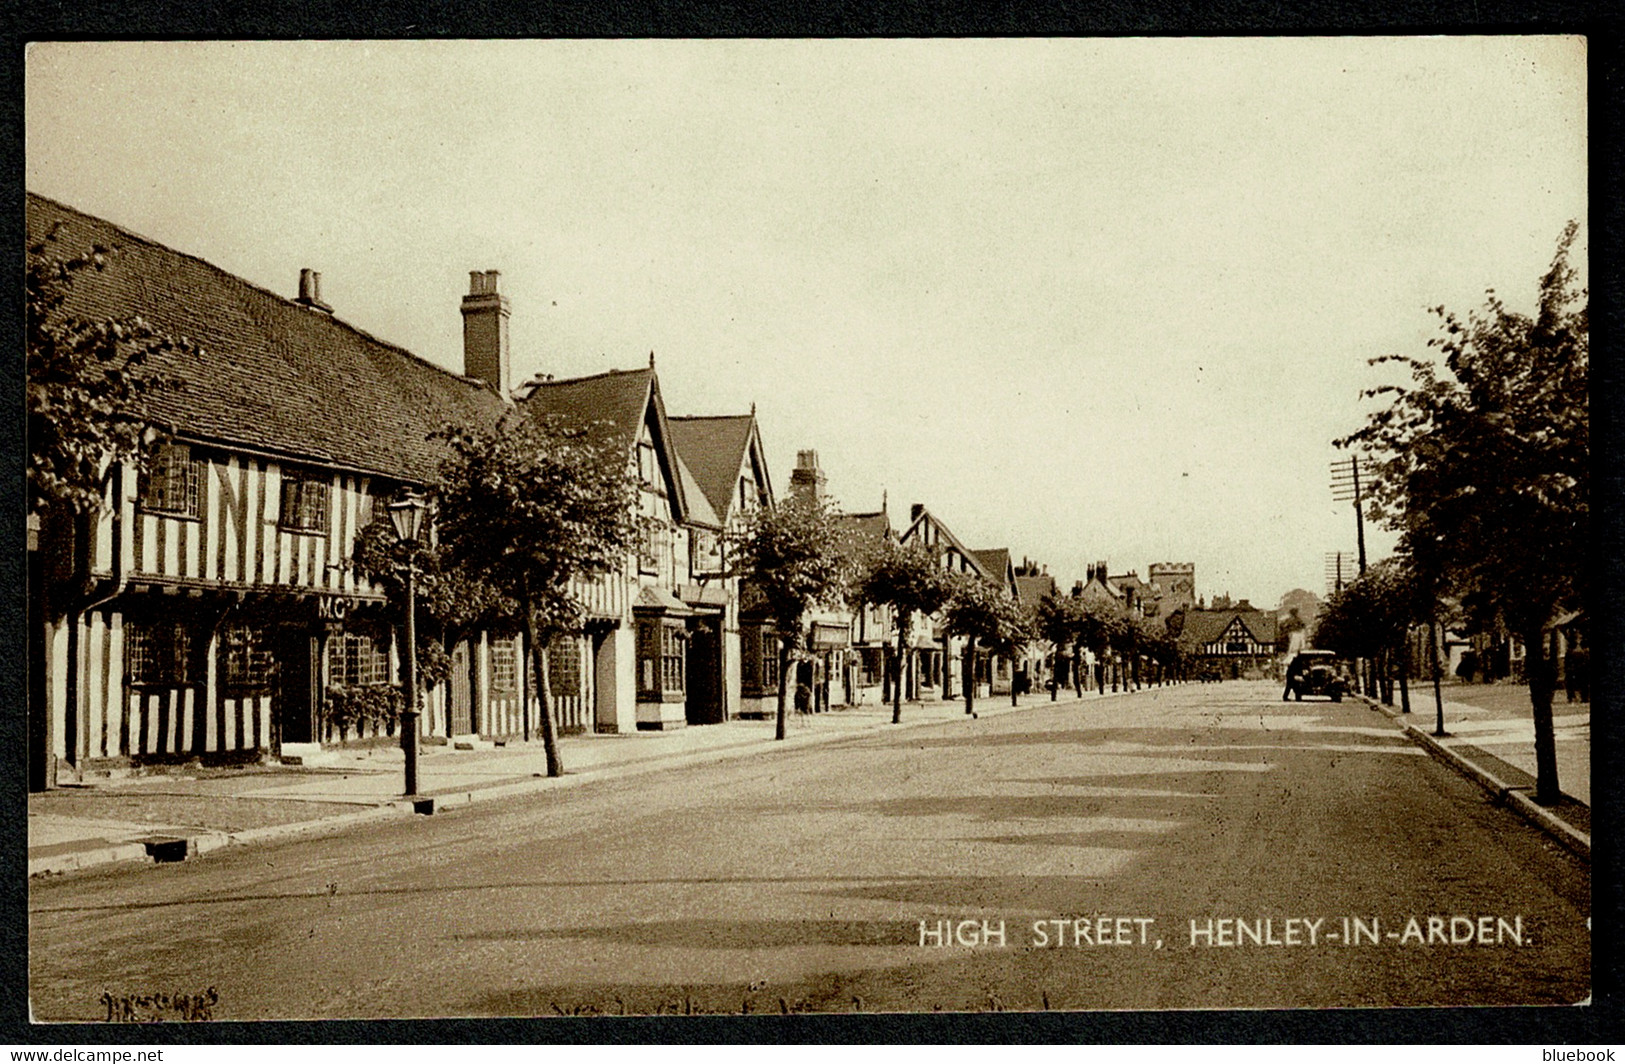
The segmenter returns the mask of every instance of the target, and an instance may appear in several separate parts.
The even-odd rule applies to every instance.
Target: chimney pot
[[[924,510],[923,504],[917,503],[911,504],[910,511],[910,519],[911,523],[919,519]]]
[[[796,466],[792,473],[791,486],[793,492],[817,500],[823,499],[826,477],[819,468],[816,449],[798,450]]]
[[[510,310],[507,299],[498,292],[499,270],[470,271],[470,291],[462,300],[464,351],[464,375],[482,381],[496,389],[499,395],[506,397],[509,391],[511,367],[508,325]]]
[[[322,301],[320,291],[320,273],[310,268],[302,268],[300,272],[298,295],[295,301],[310,309],[331,314],[332,308]]]

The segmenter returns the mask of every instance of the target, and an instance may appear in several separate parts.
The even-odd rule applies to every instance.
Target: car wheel
[[[1330,697],[1332,702],[1339,703],[1342,701],[1342,696],[1341,692],[1333,692]]]

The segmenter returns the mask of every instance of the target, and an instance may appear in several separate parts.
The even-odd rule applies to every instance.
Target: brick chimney
[[[791,477],[791,491],[796,495],[816,501],[824,499],[826,478],[819,466],[817,451],[809,449],[797,451],[797,462]]]
[[[507,299],[498,293],[499,271],[470,271],[470,291],[462,300],[464,351],[464,375],[481,380],[494,388],[505,398],[509,393],[511,365],[508,328],[510,311]]]
[[[334,312],[331,306],[322,301],[320,294],[320,272],[304,267],[300,272],[298,295],[294,301],[312,310],[330,315]]]

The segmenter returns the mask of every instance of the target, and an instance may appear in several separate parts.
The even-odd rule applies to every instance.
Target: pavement
[[[1474,781],[1518,815],[1535,824],[1579,855],[1590,858],[1590,703],[1567,703],[1559,690],[1553,704],[1555,742],[1561,798],[1555,805],[1538,805],[1533,798],[1536,779],[1533,720],[1526,686],[1509,684],[1487,685],[1453,684],[1442,689],[1444,736],[1434,734],[1440,721],[1431,685],[1419,684],[1411,690],[1412,713],[1406,715],[1398,708],[1361,696],[1362,701],[1394,720],[1412,739],[1432,755]]]
[[[420,745],[417,796],[405,797],[403,752],[395,745],[325,751],[322,765],[269,764],[217,769],[183,768],[154,774],[92,780],[29,796],[28,863],[30,876],[60,874],[117,862],[181,861],[224,847],[339,831],[374,820],[431,813],[459,805],[576,786],[593,780],[618,778],[690,764],[747,757],[762,750],[820,744],[891,727],[891,705],[872,702],[813,714],[790,713],[785,741],[774,740],[774,720],[740,720],[661,732],[561,737],[559,744],[565,775],[549,779],[541,738],[467,750],[436,744]],[[902,728],[966,719],[963,700],[903,702]],[[1047,693],[1021,696],[1013,707],[1007,694],[975,700],[978,718],[1051,704]],[[1086,700],[1118,696],[1086,692]]]

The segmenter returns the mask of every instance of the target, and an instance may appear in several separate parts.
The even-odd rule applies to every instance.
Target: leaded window
[[[662,688],[664,693],[682,693],[685,689],[685,639],[682,633],[670,625],[661,625]]]
[[[665,529],[663,524],[658,518],[646,516],[641,519],[639,527],[639,562],[640,570],[647,573],[659,573]]]
[[[580,696],[581,688],[580,648],[578,641],[574,636],[560,635],[554,637],[549,649],[549,680],[554,695],[570,697]]]
[[[234,623],[224,627],[220,639],[220,663],[223,683],[228,686],[241,687],[263,687],[271,684],[274,664],[269,642],[263,629],[250,624]]]
[[[685,690],[685,670],[686,633],[680,623],[664,622],[656,617],[639,620],[637,645],[638,689],[640,701],[680,701]]]
[[[170,620],[129,622],[125,627],[126,675],[130,683],[179,686],[201,682],[203,678],[195,637],[190,625],[183,622]]]
[[[776,691],[778,686],[779,667],[777,637],[771,628],[758,624],[747,624],[741,626],[742,668],[742,688],[750,697],[763,697]]]
[[[329,481],[313,474],[289,471],[284,474],[282,485],[280,526],[284,529],[301,532],[324,533],[328,530],[331,485]]]
[[[328,644],[329,683],[336,686],[361,686],[390,683],[387,646],[367,633],[345,632],[331,637]]]
[[[489,644],[490,685],[492,690],[503,692],[518,691],[518,658],[515,641],[511,639],[496,639]]]
[[[167,443],[158,446],[148,463],[141,493],[142,507],[146,510],[179,516],[197,517],[201,512],[202,462],[194,459],[189,444]]]

